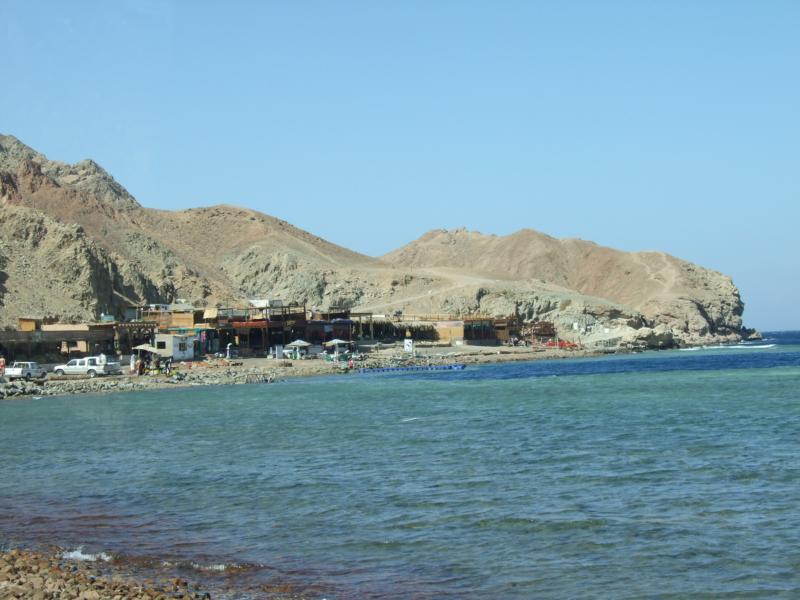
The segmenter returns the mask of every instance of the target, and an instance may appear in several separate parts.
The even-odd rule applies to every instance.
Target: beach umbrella
[[[159,350],[151,345],[147,344],[142,344],[132,348],[132,350],[140,350],[152,353],[159,353]]]

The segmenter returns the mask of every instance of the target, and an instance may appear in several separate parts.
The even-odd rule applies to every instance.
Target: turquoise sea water
[[[202,388],[0,402],[0,545],[57,544],[153,565],[164,562],[186,572],[191,566],[233,597],[258,597],[263,583],[293,582],[311,598],[798,598],[800,588],[800,337],[777,335],[774,348],[721,349],[470,367],[465,372],[344,376],[265,385]]]

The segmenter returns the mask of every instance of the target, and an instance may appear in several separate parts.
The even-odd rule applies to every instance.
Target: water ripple
[[[242,386],[0,403],[0,544],[53,543],[149,569],[189,570],[247,596],[260,597],[265,590],[300,589],[331,598],[703,598],[797,597],[800,590],[800,557],[795,538],[800,526],[800,403],[800,353],[795,345],[773,349],[671,353],[470,368],[461,373],[299,381],[283,386]]]

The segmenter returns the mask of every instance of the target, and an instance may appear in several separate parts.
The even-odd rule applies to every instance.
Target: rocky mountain
[[[103,312],[116,313],[122,306],[185,298],[199,306],[241,304],[248,298],[276,297],[320,307],[341,306],[378,313],[519,315],[523,320],[553,320],[564,337],[579,337],[587,343],[638,341],[654,346],[737,339],[741,330],[743,306],[737,290],[728,277],[661,253],[626,253],[578,240],[559,240],[528,229],[503,237],[464,231],[434,231],[383,258],[373,258],[339,247],[285,222],[252,210],[225,205],[178,211],[147,209],[97,164],[88,159],[72,165],[49,160],[11,136],[0,136],[0,326],[12,325],[23,315],[55,316],[65,319],[91,319]]]
[[[534,281],[550,283],[590,296],[603,298],[638,312],[649,326],[669,331],[682,338],[710,335],[726,337],[738,335],[742,327],[743,302],[730,277],[659,252],[623,252],[578,239],[557,239],[527,228],[507,236],[493,236],[462,230],[452,231],[440,230],[430,232],[410,244],[383,257],[385,261],[397,267],[414,268],[446,268],[485,274],[509,281]]]

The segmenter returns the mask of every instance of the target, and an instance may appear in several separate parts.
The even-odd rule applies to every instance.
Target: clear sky
[[[3,0],[0,4],[0,42],[3,70],[0,82],[0,132],[12,134],[50,158],[72,162],[89,157],[101,164],[145,206],[172,209],[220,203],[243,205],[283,219],[334,242],[370,255],[382,255],[433,228],[465,228],[504,235],[527,226],[558,237],[578,237],[625,250],[662,250],[733,276],[746,302],[745,323],[763,329],[800,328],[798,265],[800,250],[800,1],[514,1],[329,2],[57,1]]]

